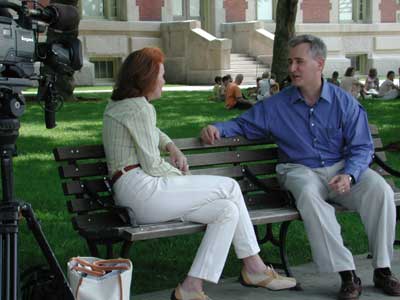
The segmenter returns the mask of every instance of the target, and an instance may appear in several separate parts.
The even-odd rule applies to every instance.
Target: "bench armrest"
[[[382,159],[377,156],[379,155],[374,155],[373,159],[376,164],[380,166],[383,170],[387,172],[391,175],[396,177],[400,177],[400,171],[394,169],[383,161]]]

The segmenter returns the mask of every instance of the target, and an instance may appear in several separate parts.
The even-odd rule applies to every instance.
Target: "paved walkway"
[[[335,300],[340,286],[340,280],[337,274],[316,273],[314,265],[312,263],[292,268],[296,278],[300,281],[303,291],[282,291],[276,292],[258,288],[246,288],[241,286],[238,282],[236,278],[222,280],[218,285],[210,284],[206,284],[205,290],[210,297],[214,300],[318,300]],[[356,257],[357,274],[361,278],[363,285],[363,292],[360,300],[366,299],[375,300],[400,300],[400,297],[392,297],[383,295],[380,291],[373,286],[372,277],[373,270],[371,264],[371,260],[366,258],[366,255],[361,255]],[[172,289],[147,294],[135,295],[131,300],[169,300]],[[396,251],[393,263],[393,271],[400,276],[400,252]]]

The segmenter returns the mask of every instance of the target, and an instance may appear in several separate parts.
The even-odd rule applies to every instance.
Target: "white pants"
[[[394,194],[392,189],[381,176],[371,169],[367,169],[348,193],[338,194],[332,191],[328,185],[329,180],[335,175],[341,172],[344,166],[344,162],[340,162],[332,166],[312,169],[298,164],[278,164],[277,169],[278,179],[283,187],[292,192],[296,200],[296,205],[302,217],[307,234],[309,239],[314,260],[321,272],[337,272],[355,269],[353,257],[350,251],[344,246],[340,230],[335,214],[335,209],[326,200],[332,201],[359,213],[369,240],[369,249],[372,253],[373,257],[372,263],[374,268],[389,267],[393,253],[393,243],[395,238],[396,208],[394,202]]]
[[[236,181],[228,177],[198,175],[162,177],[154,177],[147,175],[142,169],[138,168],[125,173],[113,187],[118,205],[131,207],[134,211],[139,224],[161,222],[179,218],[184,220],[208,224],[206,231],[189,273],[190,276],[217,283],[222,272],[229,250],[231,243],[233,243],[237,257],[241,259],[256,254],[260,251],[249,215],[239,186]]]
[[[386,100],[391,100],[395,99],[399,97],[399,91],[397,89],[393,89],[389,91],[384,95],[380,97],[382,98],[379,99]]]

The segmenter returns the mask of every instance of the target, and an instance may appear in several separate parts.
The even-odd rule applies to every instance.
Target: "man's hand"
[[[219,131],[216,127],[212,125],[208,125],[201,130],[201,132],[200,136],[203,142],[207,144],[213,144],[215,140],[219,140],[220,139],[220,135]]]
[[[188,166],[187,160],[184,154],[177,148],[175,144],[171,143],[168,143],[166,147],[168,151],[170,154],[170,160],[172,165],[180,170],[184,173],[188,173],[189,169],[189,164]]]
[[[346,174],[338,174],[331,179],[328,184],[332,190],[339,194],[343,194],[348,192],[351,188],[351,182],[350,175]]]

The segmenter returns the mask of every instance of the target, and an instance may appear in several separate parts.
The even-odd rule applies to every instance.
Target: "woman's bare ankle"
[[[267,268],[267,267],[262,260],[258,255],[254,255],[243,259],[243,267],[246,272],[251,273],[260,273],[264,272]]]

